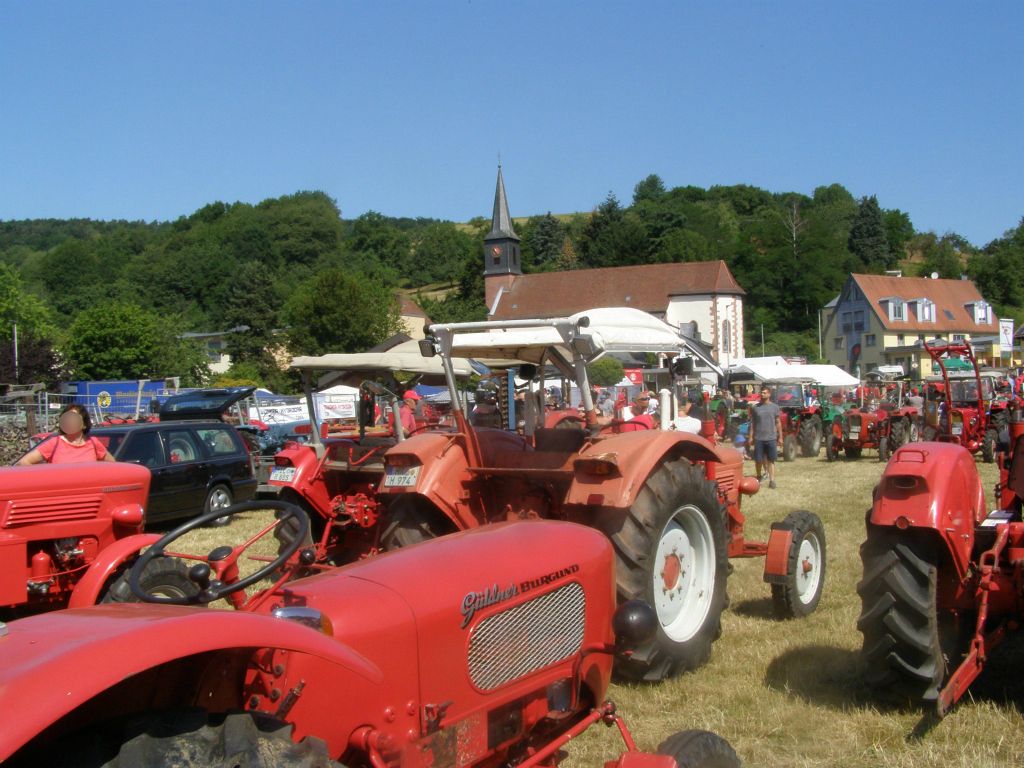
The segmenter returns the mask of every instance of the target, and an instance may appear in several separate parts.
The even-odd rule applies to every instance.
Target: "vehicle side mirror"
[[[617,608],[613,617],[613,630],[616,640],[616,645],[623,649],[633,648],[651,639],[657,631],[658,621],[655,611],[646,601],[634,599],[623,603]]]
[[[437,350],[434,339],[429,337],[419,340],[418,344],[421,355],[426,358],[431,358],[437,356]]]

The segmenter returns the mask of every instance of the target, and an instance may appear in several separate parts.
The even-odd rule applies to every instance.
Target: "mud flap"
[[[771,524],[771,533],[769,538],[767,554],[765,560],[763,580],[771,584],[787,584],[787,570],[792,540],[792,528],[784,523],[777,522]]]

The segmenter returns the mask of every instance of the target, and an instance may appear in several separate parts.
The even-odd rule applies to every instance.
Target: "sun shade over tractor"
[[[645,312],[630,308],[599,308],[581,312],[565,318],[432,325],[429,330],[438,340],[444,352],[455,357],[467,357],[489,361],[500,360],[539,364],[546,356],[554,362],[560,358],[567,363],[578,355],[588,364],[606,353],[623,352],[679,353],[683,346],[681,338],[676,329]]]
[[[302,371],[328,371],[335,370],[371,373],[381,371],[402,371],[427,377],[435,377],[443,380],[444,370],[440,360],[422,357],[417,341],[407,341],[383,352],[372,352],[349,354],[334,353],[318,356],[302,356],[293,358],[289,368]],[[456,359],[452,363],[457,377],[469,377],[475,373],[468,360]]]

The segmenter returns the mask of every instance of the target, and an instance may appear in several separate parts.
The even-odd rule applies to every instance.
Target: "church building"
[[[484,239],[484,268],[485,298],[490,318],[500,320],[563,317],[594,307],[633,307],[647,312],[708,345],[719,364],[726,365],[745,356],[743,329],[743,290],[735,280],[724,261],[657,264],[523,274],[520,255],[520,239],[513,228],[501,169],[499,165],[490,233]]]

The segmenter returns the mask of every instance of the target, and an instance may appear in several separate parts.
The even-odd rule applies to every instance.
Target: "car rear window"
[[[214,456],[237,454],[242,450],[236,441],[233,428],[222,428],[213,427],[209,428],[197,428],[196,432],[210,454]]]

